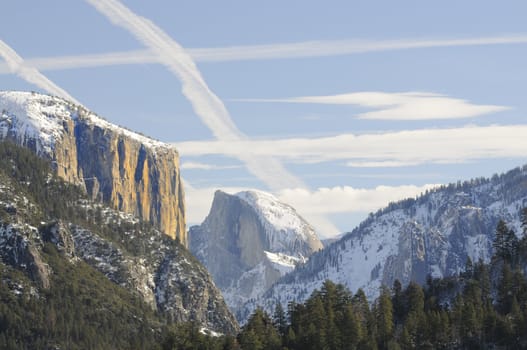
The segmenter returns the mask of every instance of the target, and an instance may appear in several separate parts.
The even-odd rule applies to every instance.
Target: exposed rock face
[[[67,181],[83,186],[91,197],[97,198],[117,209],[150,221],[169,236],[180,241],[183,245],[187,245],[185,222],[184,198],[179,169],[179,157],[176,151],[168,145],[147,138],[111,124],[85,109],[58,98],[33,93],[15,92],[0,92],[0,139],[9,139],[36,152],[40,156],[51,160],[56,169],[58,175]]]
[[[435,277],[449,276],[463,271],[468,258],[475,262],[481,259],[486,262],[490,260],[497,222],[502,218],[518,235],[522,232],[520,216],[521,209],[527,206],[527,165],[491,179],[478,179],[463,183],[454,184],[437,189],[417,198],[394,203],[372,215],[354,230],[322,251],[313,255],[308,262],[280,280],[258,300],[248,302],[238,316],[239,320],[244,320],[258,304],[268,310],[273,310],[277,302],[281,302],[285,307],[289,301],[294,300],[298,302],[304,300],[327,279],[347,285],[353,292],[362,287],[371,301],[377,296],[381,285],[392,286],[396,278],[404,285],[412,281],[424,283],[428,275]]]
[[[207,270],[185,249],[179,246],[158,231],[137,231],[122,240],[124,244],[131,239],[138,238],[144,241],[140,254],[133,254],[94,232],[72,224],[70,228],[71,236],[75,243],[76,253],[79,257],[116,283],[138,294],[154,309],[166,315],[171,321],[178,322],[194,321],[209,329],[219,332],[233,334],[238,330],[236,321],[228,309],[219,290],[215,286]],[[106,212],[105,217],[113,217],[119,213]],[[126,222],[130,219],[122,216],[118,219]]]
[[[29,277],[41,287],[45,289],[50,288],[50,278],[49,276],[51,272],[47,264],[44,263],[38,249],[39,244],[38,237],[38,232],[35,228],[28,225],[16,224],[9,224],[0,222],[0,260],[14,266],[18,266],[27,273]]]
[[[209,270],[216,284],[222,291],[227,303],[232,310],[239,308],[246,300],[257,297],[267,289],[280,277],[300,263],[304,262],[309,255],[322,248],[322,244],[317,238],[313,228],[290,207],[280,202],[269,194],[257,191],[250,191],[232,195],[217,191],[209,214],[202,225],[191,227],[189,234],[190,249]]]

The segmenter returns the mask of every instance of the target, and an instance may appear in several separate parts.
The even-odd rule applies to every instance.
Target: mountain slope
[[[222,291],[227,303],[232,310],[239,308],[245,301],[257,297],[273,284],[279,277],[292,270],[297,264],[302,263],[314,252],[322,248],[313,228],[303,219],[296,212],[292,207],[280,202],[270,194],[259,191],[247,191],[232,195],[216,191],[209,215],[200,226],[191,227],[189,233],[190,249],[209,270],[216,284]]]
[[[60,98],[35,93],[4,91],[0,93],[0,140],[6,139],[28,148],[41,157],[50,160],[58,175],[66,181],[82,186],[91,198],[102,200],[116,210],[127,212],[151,222],[162,231],[186,245],[186,236],[183,193],[179,169],[179,156],[173,147],[111,124],[81,106],[75,105]]]
[[[278,301],[285,305],[292,300],[301,301],[306,299],[315,288],[320,288],[324,280],[329,279],[345,285],[354,291],[363,287],[369,299],[373,300],[382,284],[391,286],[396,278],[405,284],[411,281],[424,283],[428,275],[435,277],[450,276],[463,270],[468,257],[475,261],[488,261],[492,253],[492,242],[498,220],[504,219],[517,233],[521,232],[519,215],[521,208],[527,206],[527,166],[490,179],[476,179],[469,182],[454,184],[431,191],[416,199],[411,199],[392,204],[372,215],[354,230],[322,251],[312,256],[308,262],[280,280],[259,299],[248,302],[238,315],[238,319],[245,319],[257,305],[262,305],[268,310],[272,310]]]
[[[181,245],[149,224],[125,213],[116,211],[89,200],[77,186],[65,183],[52,174],[49,165],[28,150],[5,142],[0,142],[0,211],[0,265],[7,269],[20,271],[32,281],[22,294],[24,298],[34,295],[36,303],[49,290],[57,287],[55,280],[71,278],[66,274],[56,275],[59,271],[50,260],[56,249],[60,254],[60,264],[73,267],[67,271],[83,270],[89,267],[97,280],[111,281],[128,298],[139,299],[152,310],[159,322],[182,322],[193,321],[208,329],[224,333],[234,333],[238,327],[206,269]],[[1,281],[14,286],[12,293],[19,295],[16,288],[18,281]]]

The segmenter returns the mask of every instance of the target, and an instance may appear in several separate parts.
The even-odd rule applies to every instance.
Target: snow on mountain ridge
[[[269,193],[252,190],[232,195],[219,190],[215,194],[209,214],[201,225],[191,227],[189,233],[190,250],[210,271],[216,284],[222,291],[225,299],[231,310],[236,310],[246,302],[259,297],[279,278],[292,270],[296,265],[304,263],[309,256],[322,248],[322,244],[316,236],[314,230],[304,219],[300,218],[293,208],[281,202]]]
[[[468,257],[473,261],[489,261],[492,254],[492,244],[497,222],[502,218],[519,236],[522,232],[520,216],[521,209],[527,206],[527,166],[509,171],[505,174],[486,179],[481,178],[437,188],[415,199],[409,199],[393,203],[371,215],[350,233],[312,256],[307,262],[279,280],[259,299],[250,301],[238,312],[237,317],[242,323],[258,305],[271,312],[279,301],[285,308],[289,301],[301,302],[307,298],[315,288],[319,288],[326,279],[345,285],[353,291],[362,288],[371,302],[377,296],[381,285],[391,286],[396,278],[405,285],[411,281],[425,284],[427,276],[440,277],[452,275],[463,271]]]
[[[307,241],[318,240],[317,236],[314,230],[296,211],[293,207],[282,202],[270,193],[256,190],[250,190],[237,193],[235,195],[251,206],[258,215],[260,221],[265,230],[269,240],[270,250],[274,253],[282,252],[291,255],[291,244],[298,240]],[[297,258],[303,259],[305,257],[294,253]]]
[[[9,129],[13,130],[13,125],[15,123],[17,138],[32,138],[38,141],[38,151],[50,154],[56,141],[61,139],[64,131],[64,122],[71,119],[75,121],[79,118],[83,118],[104,129],[110,129],[116,131],[141,143],[150,148],[172,148],[170,145],[150,138],[111,123],[85,108],[58,97],[31,92],[15,91],[0,91],[0,107],[2,111],[0,118],[0,134],[4,139]]]

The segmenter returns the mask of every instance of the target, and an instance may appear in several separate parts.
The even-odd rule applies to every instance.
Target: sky
[[[47,0],[6,0],[0,6],[4,15],[0,24],[0,89],[37,91],[71,98],[112,122],[174,145],[180,154],[185,189],[188,226],[201,223],[209,211],[214,192],[219,189],[232,193],[247,189],[267,190],[292,206],[314,226],[322,239],[350,231],[370,213],[396,200],[413,197],[434,186],[503,172],[527,163],[527,65],[526,1],[295,1],[233,1]]]

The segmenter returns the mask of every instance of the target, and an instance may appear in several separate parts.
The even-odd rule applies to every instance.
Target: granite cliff
[[[307,260],[310,255],[322,248],[322,244],[317,237],[313,228],[288,205],[281,202],[268,193],[253,190],[231,195],[220,191],[216,191],[209,215],[201,225],[191,227],[189,233],[189,245],[191,250],[210,272],[216,284],[222,292],[229,307],[235,311],[248,300],[258,297],[282,276]]]
[[[11,140],[34,151],[37,155],[51,161],[58,175],[65,180],[81,186],[91,198],[102,201],[117,210],[129,213],[149,221],[167,235],[187,246],[184,199],[179,166],[179,156],[175,149],[170,146],[114,125],[108,122],[82,107],[56,97],[26,92],[0,92],[0,139]]]

